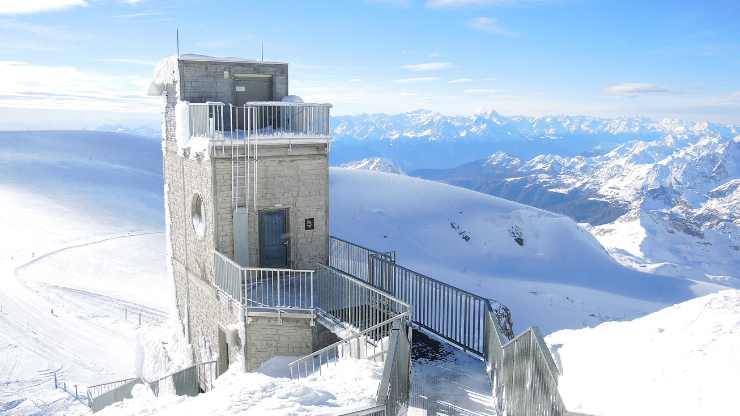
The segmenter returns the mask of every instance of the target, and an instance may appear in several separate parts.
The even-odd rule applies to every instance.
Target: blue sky
[[[175,28],[181,28],[181,52],[257,58],[263,41],[266,59],[290,62],[291,91],[309,101],[332,101],[335,114],[408,111],[423,108],[457,115],[492,110],[509,115],[587,114],[606,117],[627,116],[670,117],[740,123],[740,2],[535,0],[399,0],[337,1],[187,1],[25,0],[0,3],[0,128],[29,127],[52,128],[91,127],[101,123],[157,124],[159,100],[144,95],[156,61],[175,52]]]

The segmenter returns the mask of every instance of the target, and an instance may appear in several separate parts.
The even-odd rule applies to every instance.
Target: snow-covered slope
[[[0,137],[0,227],[3,231],[0,244],[0,402],[10,414],[52,414],[56,406],[64,406],[66,395],[47,394],[51,385],[50,370],[58,371],[60,382],[82,386],[133,376],[136,370],[137,326],[140,312],[143,326],[162,321],[173,306],[173,298],[169,296],[171,283],[166,277],[162,206],[161,152],[158,141],[129,135],[94,132],[1,132]]]
[[[541,155],[526,161],[500,152],[484,160],[467,164],[455,169],[417,172],[420,176],[443,181],[563,213],[593,226],[589,229],[613,255],[625,264],[643,270],[721,283],[733,287],[740,287],[740,195],[737,190],[740,179],[740,136],[724,137],[717,133],[697,134],[689,133],[667,135],[660,140],[629,142],[603,155],[594,157],[565,157],[553,155]]]
[[[631,318],[719,288],[713,285],[637,272],[616,263],[592,236],[567,217],[464,189],[420,179],[377,172],[331,168],[331,228],[334,235],[378,249],[397,250],[399,263],[444,281],[502,302],[512,309],[515,324],[520,330],[529,325],[539,325],[546,332],[564,328],[577,328],[606,320]]]
[[[357,161],[349,162],[341,165],[341,167],[351,169],[357,169],[375,171],[389,173],[404,174],[403,170],[398,167],[393,161],[387,159],[375,157],[376,158],[368,158]]]
[[[568,410],[599,416],[644,415],[705,415],[728,416],[737,414],[737,393],[740,387],[740,290],[727,290],[672,306],[642,318],[627,322],[608,322],[593,328],[560,331],[546,337],[546,341],[559,359],[562,369],[559,387]]]

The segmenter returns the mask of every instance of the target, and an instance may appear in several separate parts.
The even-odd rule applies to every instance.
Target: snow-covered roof
[[[185,54],[180,56],[179,61],[196,62],[209,62],[230,63],[275,64],[282,64],[287,65],[287,62],[269,61],[264,61],[232,57],[216,57],[204,55],[196,54]]]
[[[229,63],[269,64],[288,65],[284,62],[270,61],[263,61],[231,57],[218,57],[196,54],[185,54],[178,57],[174,55],[164,58],[157,63],[154,72],[154,77],[148,89],[148,95],[153,96],[160,96],[167,85],[171,85],[176,84],[179,78],[178,62],[206,62]]]

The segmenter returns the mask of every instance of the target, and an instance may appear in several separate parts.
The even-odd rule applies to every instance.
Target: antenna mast
[[[176,28],[176,48],[178,60],[180,57],[180,51],[179,32],[179,28]]]
[[[265,61],[264,60],[264,43],[265,42],[261,41],[261,62]]]

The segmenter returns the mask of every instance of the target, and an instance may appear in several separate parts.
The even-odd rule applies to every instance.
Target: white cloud
[[[623,83],[610,86],[605,89],[605,93],[609,95],[618,96],[635,97],[640,95],[659,94],[667,94],[672,92],[669,89],[661,87],[652,83]]]
[[[453,84],[469,83],[473,81],[473,79],[469,78],[457,78],[459,79],[455,79],[448,81],[448,83]]]
[[[41,12],[52,11],[73,7],[87,6],[87,2],[84,0],[2,0],[0,3],[0,14],[10,14],[14,15],[23,14],[29,14]]]
[[[417,93],[411,92],[400,92],[399,95],[403,97],[414,97],[418,95]]]
[[[465,89],[463,93],[470,94],[483,95],[498,94],[502,92],[503,91],[498,89],[484,88],[474,88],[470,89]]]
[[[446,69],[452,66],[450,62],[429,62],[427,63],[414,64],[402,65],[401,68],[416,72],[433,71]]]
[[[159,102],[155,97],[146,97],[146,89],[149,79],[143,77],[114,75],[85,71],[69,66],[46,66],[14,61],[0,61],[0,73],[4,74],[0,79],[0,106],[12,108],[56,109],[119,112],[147,112],[156,111]]]
[[[511,37],[517,37],[518,34],[504,27],[499,23],[497,19],[492,18],[488,17],[477,17],[472,19],[467,22],[467,26],[475,30],[487,33]]]
[[[406,83],[410,83],[427,82],[440,80],[440,78],[438,77],[414,77],[410,78],[405,78],[394,80],[395,83],[399,83],[401,84]]]

